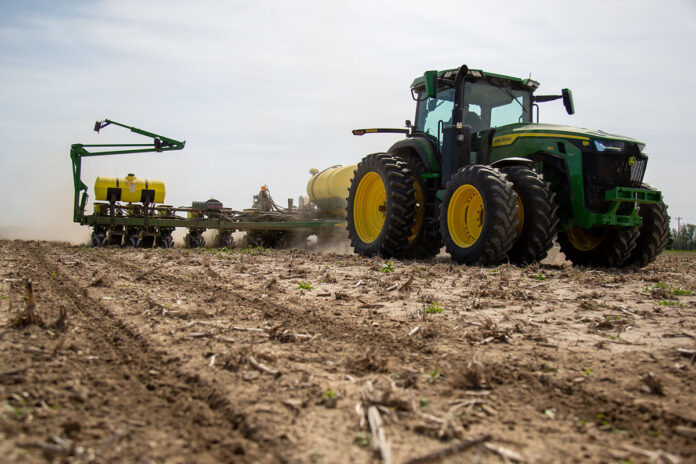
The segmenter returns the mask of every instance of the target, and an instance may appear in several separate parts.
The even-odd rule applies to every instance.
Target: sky
[[[539,94],[553,94],[568,86],[574,93],[576,115],[568,116],[559,101],[541,104],[540,121],[608,131],[642,140],[650,157],[645,181],[663,191],[673,223],[696,223],[695,181],[696,161],[688,134],[693,132],[696,62],[696,4],[693,0],[477,1],[288,1],[64,0],[0,0],[0,159],[2,210],[0,229],[6,236],[77,241],[89,235],[87,228],[72,223],[73,184],[68,150],[73,143],[148,143],[146,139],[110,125],[97,135],[92,129],[95,121],[106,118],[187,142],[184,151],[83,159],[83,179],[92,194],[95,176],[123,177],[128,173],[166,182],[168,204],[183,205],[213,197],[236,209],[249,207],[253,196],[265,184],[279,204],[304,194],[310,168],[356,163],[366,154],[385,150],[400,137],[387,134],[353,136],[350,129],[366,127],[403,127],[405,119],[414,119],[415,104],[410,95],[409,84],[426,70],[455,68],[460,65],[540,81]]]

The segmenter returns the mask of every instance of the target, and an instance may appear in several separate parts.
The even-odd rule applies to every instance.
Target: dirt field
[[[380,462],[378,434],[371,438],[368,415],[377,433],[377,419],[382,420],[382,452],[399,464],[466,440],[481,439],[481,443],[434,462],[608,462],[696,462],[696,363],[696,295],[696,254],[666,253],[643,271],[579,269],[568,266],[559,255],[552,263],[523,269],[507,265],[491,268],[453,266],[445,260],[431,263],[392,261],[302,250],[169,250],[93,249],[46,242],[0,241],[0,462],[127,462],[131,463],[286,462]],[[44,324],[26,324],[24,278],[32,279],[37,311]]]

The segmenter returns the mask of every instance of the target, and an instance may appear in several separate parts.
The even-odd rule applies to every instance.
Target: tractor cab
[[[490,162],[489,153],[496,129],[515,124],[528,124],[534,122],[534,108],[537,108],[536,118],[538,123],[538,109],[537,102],[545,102],[562,98],[568,114],[574,114],[572,95],[569,89],[563,89],[562,95],[534,96],[534,91],[539,87],[539,83],[531,79],[521,79],[509,76],[470,69],[464,67],[443,71],[426,71],[423,77],[416,78],[411,86],[412,96],[417,101],[416,114],[416,121],[412,134],[429,137],[434,143],[441,159],[443,150],[449,158],[449,151],[459,152],[462,163],[458,167],[467,164],[486,163]],[[446,129],[455,125],[459,122],[470,129],[464,128],[464,132],[470,132],[469,136],[471,147],[466,147],[460,143],[443,147]],[[463,154],[462,147],[471,151]],[[465,136],[460,129],[458,135]]]
[[[484,75],[482,71],[469,70],[466,76],[471,76],[471,80],[465,78],[463,107],[465,124],[469,125],[474,133],[509,124],[532,122],[532,108],[533,102],[532,93],[538,84],[533,81],[522,81],[512,78]],[[454,107],[455,93],[454,83],[444,79],[433,96],[429,96],[422,79],[416,79],[412,88],[414,97],[417,101],[415,130],[438,138],[440,120],[445,124],[451,124],[452,111]]]

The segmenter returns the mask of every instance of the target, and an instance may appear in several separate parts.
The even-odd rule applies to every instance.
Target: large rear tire
[[[358,165],[353,177],[349,191],[347,210],[347,228],[351,244],[357,254],[368,257],[378,255],[385,257],[392,257],[403,251],[409,244],[408,238],[414,225],[415,209],[415,197],[412,178],[404,162],[384,153],[377,153],[366,156]]]
[[[636,244],[639,233],[637,228],[625,228],[605,226],[600,226],[589,229],[584,229],[576,226],[558,233],[558,240],[561,250],[570,261],[575,265],[606,267],[622,267],[629,257]]]
[[[557,206],[554,200],[555,195],[548,189],[547,185],[539,174],[529,168],[520,166],[513,166],[502,169],[508,181],[512,182],[514,191],[517,195],[517,215],[516,238],[511,249],[507,253],[509,260],[515,264],[528,264],[540,261],[546,257],[553,244],[553,240],[556,235],[559,221],[557,215]]]
[[[415,203],[415,211],[414,224],[408,239],[408,244],[402,252],[398,253],[396,257],[404,259],[428,259],[437,255],[442,247],[442,236],[440,232],[439,211],[436,197],[437,179],[422,179],[422,175],[426,170],[421,160],[414,156],[408,156],[404,161],[413,181]]]
[[[669,238],[669,224],[670,218],[667,212],[667,207],[661,200],[659,203],[651,204],[644,204],[640,205],[638,213],[643,219],[643,223],[639,230],[639,235],[636,241],[636,246],[624,264],[626,266],[632,266],[643,267],[654,261],[666,246]],[[651,188],[644,184],[643,188]]]
[[[441,204],[440,225],[446,249],[456,263],[487,265],[495,265],[505,260],[516,236],[515,229],[517,222],[516,196],[513,186],[499,170],[487,166],[477,165],[470,165],[459,170],[447,184],[444,196]]]

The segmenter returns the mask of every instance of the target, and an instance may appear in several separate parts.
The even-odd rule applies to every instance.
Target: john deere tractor
[[[350,242],[360,255],[406,258],[427,258],[436,255],[443,245],[456,263],[492,265],[505,261],[523,265],[544,259],[556,236],[563,254],[576,265],[611,267],[648,265],[662,250],[667,242],[669,217],[660,192],[643,183],[647,160],[643,142],[599,131],[539,123],[539,103],[561,99],[568,113],[575,114],[571,90],[563,89],[560,95],[535,95],[539,82],[470,69],[464,65],[457,69],[427,72],[412,83],[411,91],[416,104],[415,125],[406,120],[406,129],[356,129],[354,135],[373,133],[402,133],[406,136],[383,153],[368,154],[357,166],[349,188],[347,219]]]

